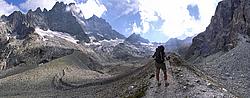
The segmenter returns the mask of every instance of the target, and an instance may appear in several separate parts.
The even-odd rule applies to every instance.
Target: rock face
[[[166,50],[169,51],[174,51],[178,49],[178,48],[185,47],[189,47],[191,45],[192,41],[192,37],[187,37],[186,39],[182,40],[176,38],[172,38],[167,41],[165,45]]]
[[[34,30],[34,28],[38,27],[44,30],[48,30],[49,29],[53,31],[57,31],[69,33],[72,36],[76,36],[76,38],[80,40],[85,42],[89,42],[89,38],[88,37],[85,33],[81,26],[77,21],[70,11],[66,11],[66,5],[61,2],[60,4],[58,1],[50,11],[45,10],[42,12],[40,8],[38,8],[34,11],[29,10],[27,14],[23,14],[19,11],[16,11],[11,14],[11,15],[3,17],[3,18],[7,23],[7,25],[11,27],[11,33],[14,34],[16,33],[17,34],[17,38],[22,39],[24,38]]]
[[[250,14],[249,9],[250,11],[250,5],[249,7],[250,1],[248,0],[224,0],[220,2],[219,3],[216,9],[215,15],[212,17],[211,22],[204,32],[201,33],[195,37],[194,36],[193,42],[187,53],[186,58],[187,59],[194,59],[198,57],[199,56],[207,56],[216,53],[220,51],[226,51],[230,50],[235,47],[241,41],[242,41],[250,36],[249,31],[250,33],[250,24],[249,26],[250,20]]]
[[[148,49],[142,46],[139,47],[132,44],[126,43],[121,43],[117,45],[116,45],[113,50],[112,53],[113,57],[117,59],[124,60],[126,60],[138,58],[142,58],[151,54],[152,51],[148,50]]]
[[[125,39],[125,37],[121,34],[114,30],[112,28],[104,19],[100,18],[96,17],[98,16],[93,15],[93,16],[85,21],[86,31],[86,32],[90,33],[88,35],[91,37],[96,38],[92,41],[98,41],[106,39],[106,40],[117,39]]]
[[[250,26],[250,0],[222,0],[218,5],[214,16],[212,17],[210,25],[207,27],[205,31],[201,33],[193,39],[193,42],[187,53],[186,58],[194,63],[196,63],[195,66],[200,69],[205,73],[213,77],[217,81],[223,85],[229,92],[233,92],[236,96],[244,98],[250,96],[249,93],[250,89],[249,82],[250,77],[249,68],[250,58],[249,54],[250,46],[249,48]]]
[[[167,41],[164,46],[166,51],[170,52],[174,52],[177,53],[182,56],[185,56],[186,52],[187,54],[188,49],[192,43],[192,37],[188,37],[185,39],[181,40],[176,38],[172,38]]]
[[[136,34],[134,33],[131,35],[126,39],[124,40],[130,43],[136,44],[145,43],[149,43],[149,40],[146,39],[140,36],[140,34]]]
[[[66,11],[66,7],[69,5],[66,5],[62,2],[57,2],[51,10],[45,13],[46,18],[47,16],[48,26],[51,30],[56,31],[65,32],[71,34],[72,36],[76,36],[76,38],[82,41],[89,42],[89,38],[88,37],[84,31],[81,26],[77,21],[76,17],[74,17],[71,11]]]
[[[21,51],[17,51],[11,52],[11,53],[7,59],[6,66],[7,67],[6,69],[17,66],[25,65],[29,65],[33,66],[41,64],[46,63],[57,58],[59,58],[63,56],[68,55],[73,53],[73,49],[65,49],[57,47],[37,47],[39,48],[34,48],[28,49]]]

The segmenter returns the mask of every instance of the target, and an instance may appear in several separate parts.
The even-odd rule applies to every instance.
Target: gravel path
[[[171,84],[167,87],[163,86],[165,85],[161,85],[160,87],[157,86],[157,82],[154,78],[150,80],[151,84],[148,89],[144,98],[235,98],[234,95],[231,94],[224,89],[223,89],[216,84],[208,80],[197,75],[186,67],[180,66],[179,67],[175,66],[170,67],[168,63],[167,62],[168,72],[168,82]],[[163,73],[161,73],[161,82],[162,84],[164,83],[163,77]]]

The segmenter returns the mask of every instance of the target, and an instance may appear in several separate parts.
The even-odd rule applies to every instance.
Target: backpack
[[[164,56],[165,58],[164,48],[163,50],[160,48],[156,49],[156,51],[154,57],[155,55],[155,61],[158,63],[164,63],[165,59]]]

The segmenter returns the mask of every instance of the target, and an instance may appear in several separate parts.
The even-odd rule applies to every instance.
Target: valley
[[[104,19],[95,15],[87,19],[82,15],[83,13],[75,3],[56,2],[54,6],[50,10],[38,8],[35,10],[29,10],[25,13],[18,11],[13,11],[9,16],[3,15],[0,20],[0,97],[16,97],[20,98],[39,97],[96,98],[248,98],[250,89],[250,25],[249,0],[223,0],[219,2],[215,12],[206,30],[192,37],[186,37],[185,39],[171,38],[166,42],[151,42],[135,32],[131,32],[131,35],[127,37],[117,31]],[[152,57],[159,45],[165,46],[166,59],[164,62],[167,68],[169,86],[164,88],[162,70],[160,74],[160,79],[161,85],[157,86],[155,67],[155,61]]]

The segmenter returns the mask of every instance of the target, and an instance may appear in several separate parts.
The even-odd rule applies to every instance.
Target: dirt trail
[[[79,88],[83,89],[90,86],[97,87],[104,85],[113,85],[114,87],[118,87],[118,88],[112,90],[116,90],[119,91],[119,90],[119,85],[121,89],[122,87],[120,84],[126,83],[125,89],[128,88],[134,83],[144,79],[144,80],[149,81],[150,85],[147,86],[147,90],[146,90],[144,98],[178,98],[189,97],[193,97],[212,98],[210,97],[223,98],[225,97],[230,98],[236,98],[232,93],[223,88],[211,79],[206,76],[202,75],[196,68],[194,71],[194,68],[189,66],[178,66],[180,67],[174,66],[170,67],[168,63],[165,64],[167,64],[168,76],[168,82],[171,84],[167,87],[164,87],[164,85],[159,86],[161,87],[156,86],[156,79],[154,78],[149,79],[149,75],[153,74],[153,70],[146,72],[146,70],[148,70],[153,69],[153,65],[154,65],[153,61],[150,61],[149,63],[144,66],[130,72],[106,79],[101,79],[91,83],[83,84],[76,84],[68,83],[65,81],[63,81],[63,75],[59,78],[58,79],[58,84],[60,85],[56,85],[63,87],[65,91],[66,90],[79,89]],[[130,80],[130,78],[136,78],[136,80],[130,81],[122,81],[125,80]],[[134,85],[139,85],[144,83],[138,83]],[[161,80],[161,83],[164,84],[164,80]],[[163,77],[162,74],[161,72],[161,77]],[[120,83],[116,84],[118,82],[122,82]],[[140,86],[139,88],[136,89],[140,89]],[[144,77],[139,77],[142,76]],[[146,81],[141,81],[144,82]],[[103,86],[106,87],[108,86]],[[124,90],[127,91],[129,90]]]
[[[151,84],[146,92],[146,96],[145,94],[144,98],[188,98],[190,97],[193,98],[193,97],[198,98],[236,98],[234,95],[222,88],[213,82],[212,82],[206,78],[201,77],[199,76],[189,69],[189,67],[179,66],[180,67],[174,66],[170,67],[168,63],[167,62],[168,77],[168,81],[170,84],[168,87],[164,87],[164,85],[162,85],[160,87],[157,86],[157,82],[156,79],[152,79],[150,80]],[[163,78],[163,73],[161,73],[161,79]],[[165,80],[161,80],[161,83],[163,84]]]
[[[97,79],[93,82],[84,84],[80,84],[68,83],[67,81],[63,80],[64,74],[65,76],[65,72],[63,69],[62,73],[57,74],[54,78],[52,82],[52,83],[55,87],[56,88],[61,87],[65,87],[60,89],[67,90],[81,88],[93,86],[103,85],[118,81],[119,80],[123,79],[127,77],[137,73],[139,72],[141,74],[140,72],[144,69],[144,70],[151,66],[153,61],[152,60],[150,61],[144,66],[138,68],[129,72],[120,74],[116,76],[108,78],[102,79]]]

